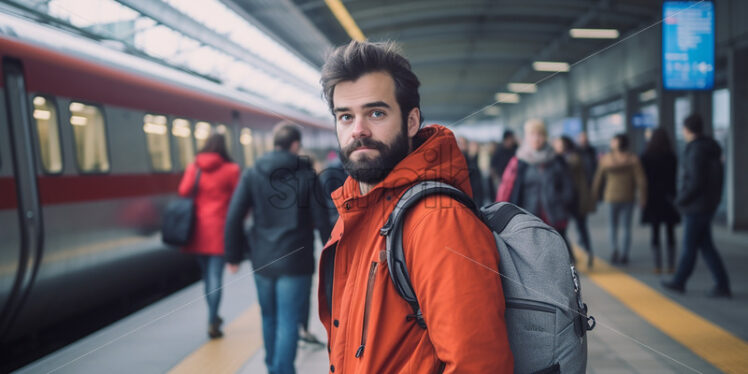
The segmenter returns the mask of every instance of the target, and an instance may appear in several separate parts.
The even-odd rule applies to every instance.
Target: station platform
[[[716,225],[714,232],[715,242],[726,264],[731,279],[733,299],[711,299],[705,295],[714,283],[701,258],[684,294],[667,293],[659,284],[664,275],[655,274],[649,243],[649,228],[634,224],[630,262],[627,267],[612,267],[605,262],[610,253],[607,238],[607,209],[602,205],[589,220],[596,257],[594,269],[586,269],[584,254],[577,249],[583,295],[598,325],[589,334],[588,373],[744,373],[748,372],[748,289],[748,234],[732,233]],[[210,341],[206,334],[206,309],[202,293],[202,283],[195,284],[137,313],[17,371],[23,373],[265,373],[260,316],[251,270],[245,262],[238,274],[225,274],[221,314],[224,319],[224,338]],[[300,345],[296,363],[298,373],[323,373],[328,371],[327,354],[323,346]],[[310,330],[321,339],[326,335],[316,316],[316,297],[313,293]],[[682,235],[680,227],[677,232],[679,246]],[[575,228],[570,227],[570,236],[574,240]]]

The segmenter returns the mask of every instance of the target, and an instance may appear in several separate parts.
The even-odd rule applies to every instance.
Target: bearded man
[[[404,220],[403,247],[413,287],[417,295],[427,329],[416,323],[411,306],[396,292],[387,267],[384,238],[380,230],[400,197],[409,187],[421,181],[436,180],[451,184],[471,196],[468,168],[451,131],[435,124],[421,129],[419,82],[406,59],[397,53],[392,43],[353,42],[334,51],[323,67],[321,80],[325,97],[335,118],[335,127],[344,167],[349,175],[343,186],[331,194],[340,215],[321,257],[319,299],[320,317],[328,333],[330,369],[334,373],[512,373],[513,365],[505,322],[505,303],[498,268],[499,258],[492,233],[472,211],[446,196],[427,196],[411,208]]]

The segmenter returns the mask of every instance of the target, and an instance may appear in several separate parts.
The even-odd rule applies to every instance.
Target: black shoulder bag
[[[177,198],[169,202],[164,211],[162,223],[162,241],[167,244],[178,246],[184,246],[189,242],[192,235],[195,218],[195,204],[194,200],[196,196],[201,170],[197,168],[195,180],[190,196]]]

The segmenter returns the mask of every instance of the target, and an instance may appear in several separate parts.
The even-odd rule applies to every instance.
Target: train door
[[[23,74],[23,67],[20,61],[3,57],[2,64],[3,99],[4,111],[5,115],[0,121],[3,140],[0,144],[3,148],[1,155],[8,159],[1,159],[3,176],[7,172],[9,176],[0,178],[3,196],[0,197],[0,222],[3,226],[3,235],[0,239],[0,258],[3,262],[0,268],[0,294],[0,309],[0,341],[4,337],[23,304],[31,288],[41,260],[43,231],[36,175],[36,165],[32,129],[31,112]]]

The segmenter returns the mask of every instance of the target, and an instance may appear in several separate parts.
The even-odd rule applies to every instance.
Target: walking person
[[[634,205],[637,200],[640,207],[644,207],[647,197],[647,182],[640,162],[637,156],[628,151],[629,140],[625,134],[618,134],[610,142],[611,151],[601,158],[593,183],[593,195],[596,199],[599,197],[604,184],[603,200],[608,204],[610,213],[609,226],[610,241],[612,250],[611,263],[628,265],[631,237],[631,230]],[[622,242],[619,246],[618,235],[619,223],[623,225],[623,235]]]
[[[563,136],[554,140],[554,149],[556,153],[564,157],[571,177],[576,195],[575,199],[576,203],[570,211],[571,217],[575,221],[582,247],[586,251],[588,256],[588,260],[587,264],[588,268],[593,268],[594,258],[587,221],[587,217],[590,213],[595,211],[595,201],[590,191],[588,180],[582,158],[571,139],[567,136]]]
[[[299,325],[304,323],[305,315],[304,308],[308,309],[311,290],[311,278],[314,272],[314,228],[318,230],[322,240],[329,238],[330,226],[327,209],[317,175],[308,160],[298,156],[301,145],[301,132],[294,124],[280,123],[273,131],[274,150],[258,159],[254,167],[245,171],[231,201],[226,224],[226,259],[231,272],[235,273],[247,250],[254,270],[254,276],[261,312],[266,365],[270,373],[277,374],[295,373],[294,364],[299,336]],[[244,217],[251,211],[253,221],[248,242],[244,232]]]
[[[518,147],[517,141],[513,131],[509,130],[505,130],[502,136],[502,142],[498,144],[491,156],[490,166],[492,186],[490,198],[497,192],[497,188],[501,183],[501,178],[509,162],[516,154]]]
[[[577,150],[581,158],[582,162],[588,182],[588,186],[591,188],[594,176],[597,170],[598,158],[596,149],[590,144],[586,132],[580,132],[577,136]]]
[[[732,297],[729,278],[721,258],[713,242],[711,227],[713,218],[721,199],[723,184],[723,167],[721,159],[721,148],[715,140],[704,134],[703,122],[699,114],[692,114],[683,121],[683,136],[687,143],[683,159],[683,171],[681,184],[676,200],[676,204],[684,215],[684,229],[683,248],[675,275],[671,280],[662,282],[664,287],[678,292],[685,292],[685,284],[695,268],[697,256],[700,251],[714,278],[716,285],[707,295],[713,297]]]
[[[524,124],[524,139],[515,156],[510,161],[503,174],[501,184],[498,191],[496,201],[508,201],[521,207],[540,218],[560,233],[568,243],[566,232],[570,212],[574,209],[576,202],[574,187],[570,171],[562,155],[557,155],[547,141],[547,131],[544,123],[536,119],[530,119]],[[574,261],[573,253],[569,247],[570,258]]]
[[[194,254],[201,270],[202,278],[205,284],[204,292],[208,307],[208,334],[211,339],[220,338],[223,334],[221,330],[222,320],[218,313],[222,292],[222,283],[224,264],[224,231],[229,203],[233,192],[237,185],[240,173],[240,167],[232,161],[228,154],[224,135],[216,133],[210,136],[196,157],[195,162],[187,166],[179,186],[179,194],[186,197],[192,194],[197,173],[200,172],[195,198],[195,220],[191,240],[182,250],[187,253]]]
[[[664,226],[666,237],[666,261],[668,274],[674,272],[675,250],[676,246],[674,230],[676,224],[680,222],[680,216],[674,205],[676,189],[677,159],[667,132],[661,128],[654,130],[646,149],[641,158],[641,162],[647,179],[647,201],[642,214],[642,223],[651,224],[651,244],[654,257],[654,271],[658,274],[663,271],[662,253],[660,239],[660,227]]]
[[[498,272],[498,253],[493,235],[472,211],[447,196],[428,196],[412,206],[403,224],[403,248],[422,312],[416,313],[398,293],[389,274],[385,252],[385,237],[380,233],[401,194],[420,181],[438,180],[452,185],[470,195],[469,177],[466,163],[450,130],[437,124],[421,128],[419,82],[406,59],[396,52],[394,44],[353,41],[331,53],[322,69],[323,94],[335,119],[335,127],[344,167],[350,176],[333,195],[340,214],[331,238],[323,251],[320,262],[319,313],[328,335],[331,373],[512,373],[514,360],[508,342],[502,284]],[[485,265],[479,267],[454,252]],[[418,325],[422,320],[428,321],[427,330]]]
[[[478,207],[483,206],[485,201],[484,196],[483,180],[481,171],[478,164],[479,143],[473,141],[469,141],[463,137],[458,137],[457,140],[458,145],[466,161],[469,174],[469,178],[474,200]]]

